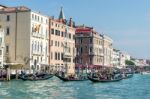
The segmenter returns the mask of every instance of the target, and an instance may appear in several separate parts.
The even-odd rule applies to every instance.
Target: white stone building
[[[32,10],[28,8],[23,6],[19,6],[21,7],[5,7],[0,9],[0,20],[1,20],[3,24],[2,25],[5,31],[5,37],[4,35],[5,41],[5,52],[4,50],[5,58],[4,56],[5,62],[17,63],[21,63],[25,65],[24,66],[30,70],[33,68],[37,70],[40,70],[42,65],[48,65],[48,61],[49,53],[48,49],[49,35],[49,17],[42,14],[38,12],[30,11]]]
[[[103,35],[103,49],[104,53],[103,51],[104,55],[104,66],[112,66],[112,60],[113,50],[112,43],[113,45],[113,40],[109,37],[105,35]]]
[[[0,68],[3,68],[3,64],[4,52],[4,45],[5,47],[4,40],[4,31],[0,23]]]
[[[120,64],[120,51],[116,49],[113,49],[112,62],[113,67],[118,67]]]

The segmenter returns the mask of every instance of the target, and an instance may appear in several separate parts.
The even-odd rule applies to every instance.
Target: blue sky
[[[23,5],[28,7],[32,9],[32,10],[39,11],[46,15],[58,17],[59,11],[61,6],[65,7],[64,8],[65,16],[68,18],[72,17],[75,20],[76,24],[85,24],[89,26],[94,26],[97,31],[102,32],[113,38],[114,42],[114,47],[116,48],[127,52],[133,56],[139,58],[150,58],[150,0],[0,0],[0,4],[2,4],[8,6],[18,6]]]

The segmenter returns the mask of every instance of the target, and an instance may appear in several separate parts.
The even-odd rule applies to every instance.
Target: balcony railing
[[[95,55],[95,53],[93,52],[89,52],[89,55]]]
[[[71,57],[72,56],[71,53],[65,52],[64,53],[64,58]]]
[[[32,36],[42,38],[44,38],[44,35],[43,34],[39,34],[39,33],[34,32],[33,31]]]

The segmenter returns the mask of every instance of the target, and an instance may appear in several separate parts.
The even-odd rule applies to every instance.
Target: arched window
[[[39,53],[39,43],[38,41],[37,50]]]
[[[37,48],[37,42],[35,40],[35,49],[34,49],[36,52]]]
[[[47,55],[47,44],[46,46],[45,52]]]
[[[34,42],[32,40],[32,52],[34,49]]]
[[[40,46],[41,54],[43,50],[42,51],[43,47],[42,42],[41,42]]]

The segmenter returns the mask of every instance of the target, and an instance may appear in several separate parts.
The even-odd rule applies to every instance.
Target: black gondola
[[[55,75],[51,74],[41,74],[37,75],[30,74],[26,75],[21,75],[19,78],[25,81],[35,81],[42,80],[46,80],[53,77]]]
[[[86,77],[73,78],[71,77],[63,77],[59,75],[57,75],[55,76],[64,81],[84,81],[89,79]]]
[[[133,77],[133,73],[123,73],[125,74],[121,74],[123,75],[123,79],[133,78],[131,77]]]
[[[113,79],[105,79],[93,78],[91,76],[87,76],[89,77],[87,78],[93,82],[114,82],[119,81],[123,79],[121,76]]]

